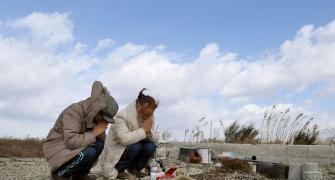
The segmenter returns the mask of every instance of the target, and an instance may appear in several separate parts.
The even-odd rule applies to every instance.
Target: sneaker
[[[64,177],[60,176],[56,173],[52,173],[51,175],[51,179],[54,180],[70,180],[70,177]]]
[[[117,179],[128,179],[128,177],[129,173],[122,171],[123,172],[118,172]]]
[[[74,175],[72,176],[72,180],[95,180],[98,178],[94,175],[90,174],[84,174],[80,175]]]
[[[128,169],[127,171],[132,174],[136,175],[136,177],[141,178],[145,177],[146,176],[145,173],[142,172],[135,169]]]

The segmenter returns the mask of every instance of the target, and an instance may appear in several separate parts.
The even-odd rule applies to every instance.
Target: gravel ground
[[[324,180],[335,180],[335,165],[331,166],[323,166],[319,167],[319,172],[320,170],[323,174],[323,176]]]
[[[50,178],[50,173],[48,164],[45,159],[41,158],[0,158],[0,180],[45,180],[45,179],[49,180]],[[92,169],[93,173],[98,176],[98,179],[102,180],[101,173],[99,170],[99,166]]]
[[[49,172],[49,168],[47,163],[44,159],[40,158],[0,158],[0,179],[9,180],[15,180],[32,179],[36,180],[41,179],[50,179]],[[178,173],[182,174],[191,175],[196,179],[212,179],[214,176],[214,174],[206,174],[202,176],[197,175],[203,173],[207,170],[200,164],[188,164],[178,161],[176,164],[178,168]],[[230,173],[220,173],[216,174],[216,177],[221,176],[229,177],[229,179],[241,179],[241,177],[252,177],[252,179],[267,179],[265,178],[258,178],[262,176],[256,175],[250,175],[234,172]],[[101,172],[98,167],[94,167],[92,171],[94,174],[98,176],[98,179],[102,180]],[[215,179],[220,179],[219,177]]]
[[[0,180],[24,180],[28,179],[35,180],[46,179],[50,179],[49,174],[50,176],[49,168],[47,163],[44,159],[40,158],[0,158]],[[201,180],[210,179],[216,179],[223,180],[234,179],[255,179],[266,180],[267,178],[258,174],[249,174],[233,171],[219,171],[215,168],[211,167],[207,167],[200,164],[188,164],[176,161],[178,162],[174,162],[178,168],[178,173],[183,174],[189,175],[196,179],[203,179]],[[335,166],[324,166],[319,168],[323,175],[325,180],[335,180]],[[100,168],[97,166],[92,169],[93,174],[98,175],[98,179],[102,180]],[[167,163],[172,163],[171,161]]]
[[[40,158],[17,158],[13,159],[9,158],[0,158],[0,179],[4,180],[35,179],[49,179],[49,168],[47,163],[44,159]]]
[[[213,171],[206,173],[191,176],[192,178],[204,180],[214,180],[212,179],[221,180],[232,180],[230,179],[239,180],[267,180],[269,179],[265,177],[256,173],[248,174],[243,172],[231,171],[213,170]]]

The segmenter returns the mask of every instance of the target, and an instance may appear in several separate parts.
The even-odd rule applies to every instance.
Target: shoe
[[[136,177],[141,178],[145,177],[146,176],[145,173],[142,172],[137,170],[138,169],[128,169],[127,171],[132,174],[136,175]]]
[[[129,173],[122,171],[123,172],[118,172],[117,179],[128,179]]]
[[[90,174],[84,174],[80,175],[74,175],[72,176],[72,180],[95,180],[98,178],[94,175]]]
[[[51,175],[51,179],[54,180],[70,180],[70,177],[64,177],[60,176],[56,173],[52,173]]]

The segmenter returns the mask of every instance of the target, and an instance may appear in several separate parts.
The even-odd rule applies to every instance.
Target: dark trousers
[[[79,175],[88,174],[94,163],[97,160],[101,153],[104,147],[104,140],[100,139],[101,138],[96,138],[96,143],[87,147],[84,149],[78,154],[70,160],[62,165],[55,173],[56,173],[60,176],[67,177],[75,175]]]
[[[149,160],[153,155],[155,151],[157,146],[152,142],[147,140],[143,140],[134,144],[128,145],[126,148],[119,161],[115,166],[116,169],[120,172],[121,172],[129,168],[138,170],[139,171],[143,169]]]

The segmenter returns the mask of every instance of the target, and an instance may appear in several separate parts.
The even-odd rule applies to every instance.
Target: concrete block
[[[332,148],[329,144],[329,146],[323,145],[313,145],[308,147],[309,151],[308,150],[309,154],[309,157],[314,158],[325,158],[329,157],[328,158],[332,156],[333,152],[332,151],[331,152]]]
[[[279,156],[267,156],[267,162],[279,163],[286,164],[290,164],[287,162],[287,158]]]
[[[316,163],[304,163],[303,166],[303,170],[304,174],[306,172],[317,172],[318,170],[318,164]]]
[[[331,163],[331,158],[327,157],[329,158],[309,158],[308,157],[307,162],[313,163],[316,163],[320,165],[330,165]]]
[[[269,154],[268,145],[266,144],[260,144],[258,145],[254,145],[252,149],[253,153],[257,156],[268,156]]]
[[[320,172],[305,172],[303,175],[303,180],[322,180],[322,173]]]
[[[276,156],[286,156],[287,154],[287,146],[285,145],[269,144],[267,148],[269,155]]]
[[[213,151],[217,152],[221,152],[223,147],[221,146],[224,144],[215,143],[215,147],[214,145],[213,147],[209,145],[209,146]]]
[[[302,178],[302,165],[300,164],[295,164],[291,163],[289,166],[289,171],[288,180],[301,180]]]
[[[296,157],[303,158],[308,158],[309,154],[309,151],[308,146],[304,145],[288,145],[287,148],[287,152],[288,158],[298,158]]]
[[[257,156],[257,161],[262,161],[267,162],[268,158],[268,156]]]
[[[254,154],[253,152],[253,148],[252,146],[254,145],[246,144],[242,144],[236,147],[236,151],[235,152],[242,155],[249,155]]]
[[[321,165],[328,165],[335,164],[335,145],[290,145],[268,144],[260,144],[256,145],[244,144],[237,144],[215,143],[209,143],[211,144],[203,143],[197,143],[193,144],[185,143],[173,143],[172,147],[168,147],[171,155],[178,156],[179,148],[184,146],[189,147],[209,147],[213,150],[218,154],[220,154],[225,151],[235,152],[239,158],[249,158],[253,155],[257,156],[257,160],[268,162],[275,162],[287,164],[292,163],[307,163],[305,162],[317,163]],[[158,153],[160,154],[164,154],[164,150]]]
[[[335,144],[334,144],[332,145],[331,146],[331,150],[332,154],[331,159],[331,164],[334,165],[335,165]]]
[[[288,158],[288,163],[292,163],[301,164],[309,162],[307,158]]]
[[[232,152],[236,151],[237,148],[236,145],[232,144],[223,144],[222,146],[222,150],[225,151],[234,151]]]
[[[249,165],[252,170],[253,173],[256,173],[256,164],[253,162],[248,162]]]

